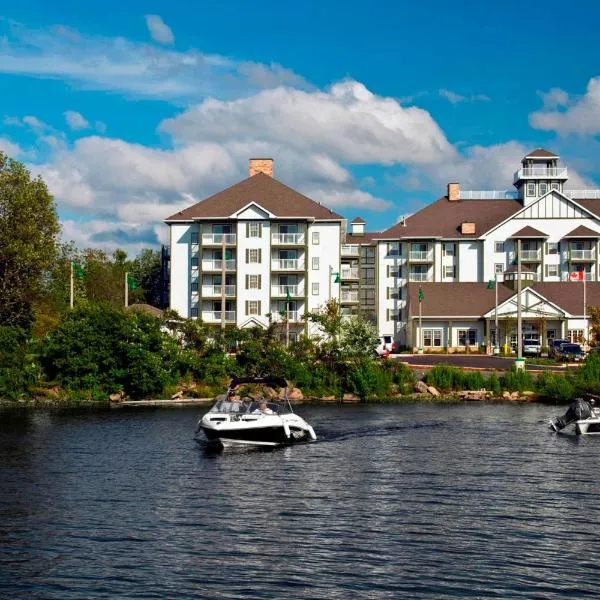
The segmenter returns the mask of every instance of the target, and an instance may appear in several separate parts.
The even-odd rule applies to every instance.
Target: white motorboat
[[[550,421],[549,426],[553,431],[558,432],[567,428],[572,429],[576,434],[589,435],[600,434],[600,409],[595,407],[593,399],[587,400],[578,397],[569,407],[566,413],[561,417],[555,417]]]
[[[294,413],[288,397],[288,384],[284,379],[268,377],[233,378],[225,395],[217,396],[215,403],[209,411],[201,417],[196,430],[197,435],[201,430],[209,441],[219,443],[224,447],[245,445],[274,447],[316,440],[314,429],[301,417]],[[235,394],[237,389],[244,385],[262,385],[272,387],[281,387],[284,391],[284,397],[279,401],[251,396],[241,397]]]

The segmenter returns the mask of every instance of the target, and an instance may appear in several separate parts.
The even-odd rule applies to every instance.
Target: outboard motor
[[[592,414],[592,401],[588,401],[581,398],[576,398],[574,402],[569,407],[563,417],[556,417],[550,421],[550,428],[557,432],[563,429],[573,422],[589,418]]]

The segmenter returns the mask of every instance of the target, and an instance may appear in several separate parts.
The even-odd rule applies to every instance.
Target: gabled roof
[[[511,238],[546,238],[550,236],[530,226],[526,226],[512,235]]]
[[[382,234],[379,232],[366,232],[361,235],[356,235],[346,234],[345,244],[368,244],[375,239],[379,239]]]
[[[563,239],[576,238],[576,239],[587,238],[593,238],[595,239],[600,238],[600,233],[582,225],[580,225],[571,231],[563,237]]]
[[[527,154],[524,158],[559,158],[559,156],[542,148],[537,148]]]
[[[523,208],[522,204],[517,200],[469,200],[449,201],[447,197],[443,197],[405,219],[405,225],[398,223],[381,234],[379,239],[418,238],[456,238],[475,239],[496,225],[500,223]],[[462,234],[460,230],[463,222],[475,223],[475,234]]]
[[[355,217],[351,222],[351,224],[355,224],[353,223],[359,224],[363,224],[367,222],[361,217]]]
[[[533,288],[550,301],[564,310],[571,315],[576,316],[583,316],[584,312],[583,293],[583,283],[578,281],[572,282],[543,282],[534,284]],[[600,306],[600,283],[596,282],[586,282],[586,306]]]
[[[311,218],[319,220],[341,220],[343,217],[264,173],[259,173],[209,197],[186,209],[167,218],[165,222],[191,221],[197,219],[225,219],[252,203],[261,207],[276,217],[287,218]]]

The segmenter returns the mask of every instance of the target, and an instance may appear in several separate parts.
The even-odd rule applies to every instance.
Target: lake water
[[[246,598],[348,599],[353,598],[583,598],[600,596],[600,485],[598,481],[600,438],[551,434],[545,425],[550,415],[564,412],[549,405],[473,404],[450,405],[305,406],[297,409],[314,427],[320,439],[316,443],[268,452],[209,453],[191,439],[201,409],[0,413],[0,597],[13,599]]]

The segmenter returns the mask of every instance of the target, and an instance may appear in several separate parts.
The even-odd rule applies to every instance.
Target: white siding
[[[191,263],[191,231],[198,231],[197,226],[186,224],[180,225],[170,225],[170,307],[174,310],[178,312],[181,317],[188,318],[190,315],[190,279],[192,274]],[[196,277],[193,281],[197,281],[197,276],[198,270],[193,270]]]

